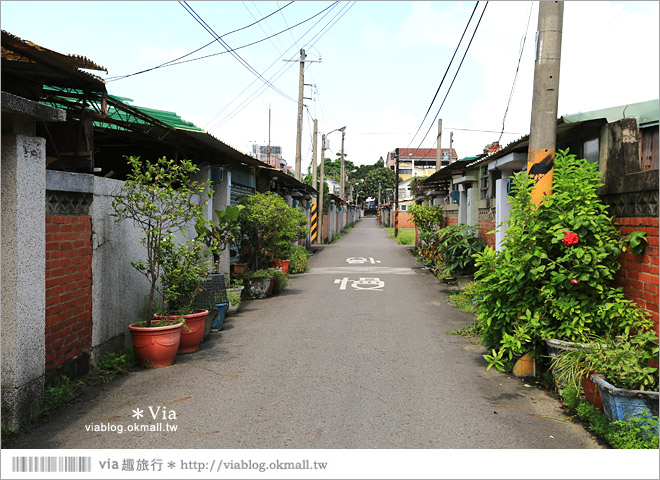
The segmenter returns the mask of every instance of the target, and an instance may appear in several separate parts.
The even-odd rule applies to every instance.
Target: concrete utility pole
[[[527,171],[536,181],[532,196],[532,202],[539,204],[543,197],[552,193],[552,189],[556,143],[556,130],[563,19],[564,1],[540,1],[539,6],[537,40],[533,90],[533,98],[528,157]]]
[[[399,182],[399,148],[395,148],[395,189],[394,196],[395,200],[394,221],[394,237],[397,238],[398,236],[398,223],[399,201],[399,190],[398,186]]]
[[[312,157],[312,183],[314,189],[318,190],[317,177],[317,146],[318,124],[318,120],[314,118],[313,148]]]
[[[319,231],[318,238],[318,243],[323,245],[323,219],[324,197],[324,185],[325,181],[324,176],[324,170],[325,146],[326,136],[324,133],[322,136],[321,148],[320,171],[319,196],[319,201],[318,212],[319,217],[318,224]]]
[[[442,155],[441,148],[442,126],[442,119],[439,119],[438,122],[437,148],[436,155],[436,172],[440,170],[442,167]]]
[[[450,132],[450,146],[449,159],[449,163],[452,163],[453,161],[453,132],[454,131]]]
[[[340,169],[340,196],[343,200],[345,193],[345,174],[344,151],[344,144],[345,130],[342,130],[341,156]]]
[[[304,49],[300,49],[300,63],[299,86],[298,112],[297,115],[297,137],[296,146],[295,169],[295,178],[300,181],[301,179],[301,142],[302,130],[303,108],[304,82],[304,65],[306,56]]]
[[[301,148],[302,126],[304,91],[304,66],[306,59],[305,49],[301,49],[300,53],[299,94],[298,105],[297,128],[296,153],[295,162],[295,177],[297,180],[301,180]],[[306,62],[321,62],[320,58],[317,60],[309,60]],[[291,62],[296,60],[282,60],[286,62]]]

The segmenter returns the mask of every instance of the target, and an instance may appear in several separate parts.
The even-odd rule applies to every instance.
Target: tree
[[[364,181],[359,184],[356,188],[356,192],[360,194],[360,198],[366,199],[368,197],[378,198],[379,184],[382,192],[386,189],[392,189],[395,185],[396,174],[393,170],[386,168],[374,168],[365,176]]]

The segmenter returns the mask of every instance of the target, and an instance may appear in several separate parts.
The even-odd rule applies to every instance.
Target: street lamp
[[[341,174],[340,179],[340,197],[343,199],[345,195],[345,170],[344,151],[344,147],[345,127],[341,129],[342,134],[341,153],[341,166],[340,170]]]
[[[346,126],[333,130],[326,134],[322,134],[321,161],[320,179],[319,192],[319,212],[318,217],[319,232],[318,238],[319,243],[323,244],[323,213],[324,191],[325,178],[324,177],[324,172],[326,141],[326,137],[332,133],[336,131],[341,131],[343,136],[343,133],[346,128]],[[342,151],[343,153],[343,146]]]

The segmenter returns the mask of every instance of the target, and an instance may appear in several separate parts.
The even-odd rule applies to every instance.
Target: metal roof
[[[107,69],[82,56],[70,54],[63,54],[43,47],[26,40],[20,38],[2,30],[1,50],[2,56],[2,74],[4,83],[5,75],[9,74],[24,80],[47,84],[73,86],[80,88],[94,88],[100,91],[105,91],[105,82],[99,77],[80,70],[84,69],[108,72]]]
[[[567,124],[575,123],[604,118],[610,123],[625,118],[636,118],[639,126],[642,127],[657,125],[660,117],[660,112],[659,99],[607,108],[588,112],[565,115],[560,118]]]

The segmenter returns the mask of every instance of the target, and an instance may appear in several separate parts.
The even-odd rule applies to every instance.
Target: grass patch
[[[402,227],[398,229],[398,235],[396,239],[399,245],[413,245],[415,242],[415,227]],[[384,227],[388,234],[388,238],[394,239],[394,227]]]

